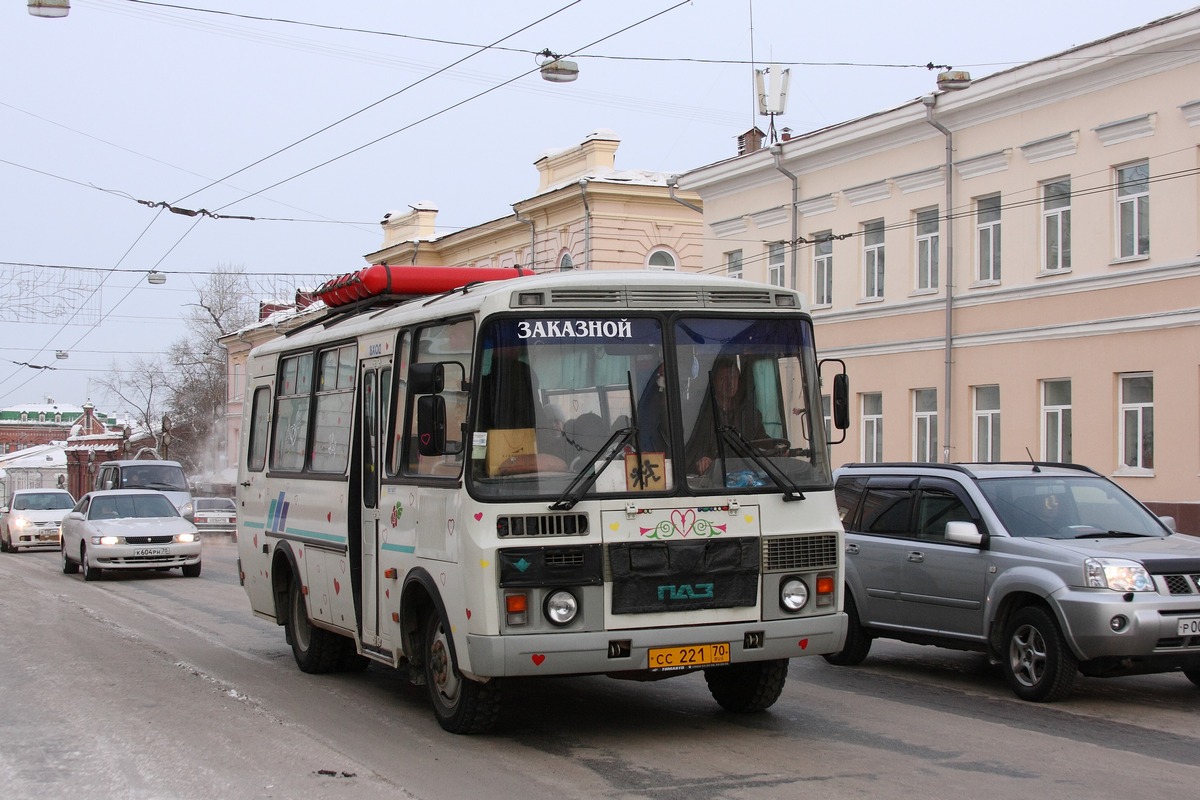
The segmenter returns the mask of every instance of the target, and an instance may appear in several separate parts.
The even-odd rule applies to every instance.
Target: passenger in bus
[[[597,453],[608,438],[608,432],[601,417],[593,412],[587,412],[574,419],[568,421],[564,427],[564,438],[575,454],[566,460],[571,469],[579,469],[587,459]]]
[[[761,415],[744,386],[738,365],[732,358],[722,357],[715,362],[710,372],[710,386],[701,407],[693,433],[685,448],[685,455],[690,473],[700,475],[706,474],[723,448],[729,450],[727,442],[719,444],[717,428],[727,426],[731,427],[750,442],[767,438]],[[716,406],[717,420],[713,419]]]

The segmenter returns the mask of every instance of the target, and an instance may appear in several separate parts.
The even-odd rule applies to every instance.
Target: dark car
[[[843,650],[824,657],[833,664],[852,665],[864,660],[875,637],[984,652],[1000,665],[1012,690],[1024,700],[1053,702],[1069,694],[1078,673],[1096,677],[1178,671],[1200,686],[1200,538],[1174,532],[1171,518],[1159,518],[1113,482],[1084,466],[1027,463],[1017,464],[855,464],[835,472],[836,497],[846,532],[846,611],[850,622]]]

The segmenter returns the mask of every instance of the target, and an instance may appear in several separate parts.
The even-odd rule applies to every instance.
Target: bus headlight
[[[809,599],[809,590],[804,581],[797,577],[789,577],[780,582],[779,606],[786,611],[796,612],[804,608]]]
[[[577,599],[571,592],[564,590],[557,590],[550,593],[545,600],[543,609],[545,617],[553,624],[557,626],[564,626],[569,624],[576,618],[579,608]]]

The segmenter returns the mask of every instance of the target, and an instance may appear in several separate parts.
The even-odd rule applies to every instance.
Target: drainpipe
[[[520,214],[515,205],[513,205],[514,215],[515,220],[528,225],[530,229],[531,243],[529,266],[530,272],[536,272],[536,233],[535,224],[532,219],[523,218]]]
[[[944,385],[943,461],[948,464],[951,459],[951,437],[953,342],[953,270],[954,264],[952,211],[953,207],[953,151],[952,132],[934,118],[933,113],[937,95],[930,94],[921,98],[926,108],[926,121],[945,136],[945,185],[946,257],[945,304]]]
[[[579,184],[585,213],[584,246],[584,251],[585,269],[591,270],[591,213],[586,190],[588,179],[585,177],[580,179]]]
[[[774,165],[776,169],[790,179],[792,184],[792,195],[790,207],[791,229],[791,239],[790,243],[791,257],[791,268],[792,288],[798,290],[798,215],[797,211],[799,187],[798,177],[782,166],[782,154],[783,148],[781,143],[776,143],[771,146],[771,153],[774,159]]]
[[[678,185],[678,175],[675,174],[668,177],[666,183],[669,190],[669,197],[676,202],[703,215],[703,208],[697,205],[676,196],[675,192]]]

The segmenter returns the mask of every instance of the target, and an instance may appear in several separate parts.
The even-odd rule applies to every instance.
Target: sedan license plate
[[[134,556],[166,556],[170,554],[169,548],[161,547],[153,547],[151,548],[141,548],[135,551]]]
[[[1200,636],[1200,617],[1188,617],[1178,619],[1178,636]]]
[[[655,671],[679,670],[730,663],[730,645],[726,642],[684,646],[652,648],[648,650],[648,668]]]

